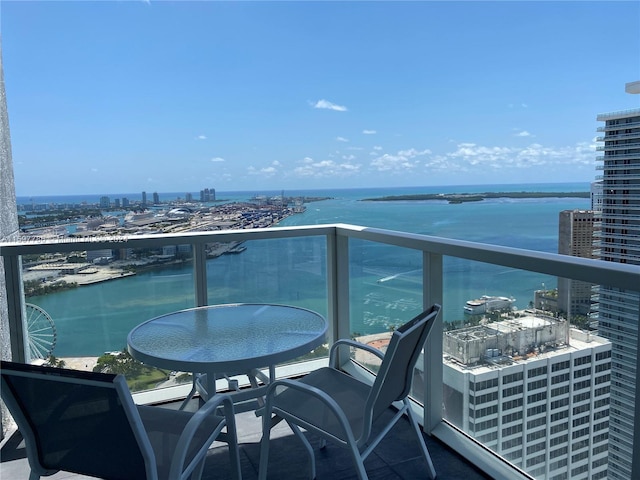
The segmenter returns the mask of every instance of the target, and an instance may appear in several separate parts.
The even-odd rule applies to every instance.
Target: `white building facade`
[[[609,394],[611,359],[611,344],[604,339],[569,327],[566,321],[545,317],[524,317],[445,333],[444,346],[445,409],[463,413],[452,421],[464,431],[537,479],[598,479],[607,477],[608,461]]]

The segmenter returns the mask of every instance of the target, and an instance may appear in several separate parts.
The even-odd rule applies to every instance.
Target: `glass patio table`
[[[194,376],[193,387],[182,407],[198,392],[205,401],[216,392],[216,379],[233,375],[247,375],[253,388],[258,390],[249,393],[246,398],[258,398],[260,394],[258,379],[266,384],[275,378],[275,365],[304,355],[323,343],[327,332],[327,322],[323,316],[310,310],[294,306],[265,304],[224,304],[189,309],[162,315],[140,324],[129,333],[127,341],[129,353],[136,359],[146,364],[175,371],[192,372]],[[265,376],[259,369],[269,368],[269,377]]]

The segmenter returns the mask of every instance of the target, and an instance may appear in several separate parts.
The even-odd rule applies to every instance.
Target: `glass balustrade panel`
[[[367,241],[351,239],[349,255],[350,271],[349,293],[350,305],[350,330],[352,338],[385,351],[393,330],[410,320],[423,311],[422,298],[422,252],[405,248]],[[355,359],[376,372],[380,363],[375,357],[354,351]]]
[[[207,265],[208,305],[234,303],[259,303],[289,305],[305,308],[318,313],[326,318],[327,314],[327,298],[326,241],[325,237],[299,237],[241,242],[231,242],[229,249],[220,255],[208,256]],[[327,346],[323,345],[297,359],[287,362],[292,363],[328,356]]]
[[[147,320],[170,312],[195,306],[191,245],[170,245],[159,248],[147,249],[126,248],[23,256],[22,260],[25,301],[25,320],[27,328],[27,353],[31,361],[86,370],[100,370],[126,374],[133,390],[157,386],[169,373],[140,367],[126,352],[127,336],[132,328]]]

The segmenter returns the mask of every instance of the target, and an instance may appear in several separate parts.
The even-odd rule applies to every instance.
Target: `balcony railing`
[[[476,287],[469,287],[467,295],[482,293],[494,279],[503,279],[501,285],[515,285],[511,276],[515,271],[526,275],[529,282],[547,282],[548,286],[560,277],[637,292],[640,284],[640,267],[533,251],[343,224],[121,237],[96,237],[89,239],[60,239],[16,242],[0,244],[0,254],[3,258],[13,360],[28,361],[26,342],[22,256],[101,250],[158,249],[180,245],[189,245],[191,278],[181,280],[191,284],[189,298],[182,296],[176,302],[184,308],[219,303],[247,301],[257,291],[263,301],[300,304],[319,311],[326,316],[329,324],[328,341],[372,332],[358,332],[362,328],[383,332],[394,326],[396,319],[410,319],[412,311],[438,303],[443,305],[441,321],[434,329],[425,347],[423,363],[419,369],[425,377],[414,394],[422,402],[424,430],[440,439],[494,477],[509,478],[528,477],[522,471],[453,424],[448,413],[443,410],[443,337],[444,329],[455,328],[466,296],[452,295],[450,272],[456,270],[468,271],[469,275],[462,280]],[[243,242],[251,248],[261,249],[258,264],[227,265],[220,261],[207,259],[207,245],[223,242]],[[144,303],[161,307],[148,317],[176,308],[167,299],[173,292],[169,290],[140,299]],[[304,291],[280,291],[276,282],[298,275],[300,285],[308,281],[314,298]],[[109,298],[96,303],[94,315],[109,316],[109,305],[131,301],[121,293],[121,298]],[[231,273],[252,278],[253,291],[233,292],[235,278]],[[368,305],[377,304],[388,312],[381,318],[369,314]],[[640,472],[640,449],[635,448],[632,461],[635,476]],[[522,457],[523,467],[533,464],[540,452]],[[276,250],[289,252],[285,261],[272,255]],[[64,311],[73,313],[74,304],[63,306]],[[640,443],[637,425],[634,431],[636,445]],[[634,399],[636,412],[640,411],[637,394]],[[534,473],[550,472],[544,465]],[[637,386],[640,369],[636,369],[634,382]],[[87,322],[91,322],[91,313],[85,313]],[[635,319],[639,317],[639,309],[635,306]],[[147,318],[133,319],[139,324]],[[360,322],[366,316],[368,324]]]

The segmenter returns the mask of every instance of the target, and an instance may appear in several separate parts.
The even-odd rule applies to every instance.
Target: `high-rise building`
[[[446,332],[443,339],[444,363],[444,406],[448,420],[479,441],[537,479],[567,478],[576,479],[605,478],[607,473],[611,344],[605,339],[570,327],[567,321],[550,317],[526,315],[520,317]]]
[[[212,202],[216,200],[216,198],[215,189],[204,188],[206,189],[200,191],[200,201],[203,202]]]
[[[153,205],[154,203],[156,205],[160,203],[159,194],[157,192],[153,192]]]
[[[593,251],[594,221],[595,216],[593,210],[563,210],[559,215],[558,253],[573,256],[585,258],[595,258]],[[557,305],[558,311],[566,314],[569,321],[575,324],[576,317],[581,316],[586,320],[591,310],[592,290],[594,286],[590,283],[564,278],[558,278],[558,294]]]
[[[143,191],[142,194],[142,205],[145,206],[147,205],[147,195],[145,191]]]
[[[602,193],[603,189],[602,185],[602,181],[595,181],[597,182],[592,182],[590,188],[591,210],[597,212],[601,212],[602,208]]]
[[[129,199],[127,197],[123,197],[122,200],[122,206],[124,207],[128,207],[129,205]]]
[[[597,120],[606,123],[597,130],[604,133],[597,140],[605,143],[597,148],[604,154],[596,158],[600,163],[597,168],[602,171],[602,204],[600,233],[594,242],[599,258],[606,261],[640,265],[640,108],[597,115]],[[638,292],[627,291],[601,285],[599,289],[598,310],[599,334],[612,342],[609,479],[630,480],[634,433],[634,402],[637,392],[635,383],[636,377],[638,334],[638,313],[640,306],[640,296]],[[628,93],[640,93],[640,81],[625,85]]]
[[[102,196],[100,199],[100,208],[109,208],[110,206],[110,198],[107,196]]]

